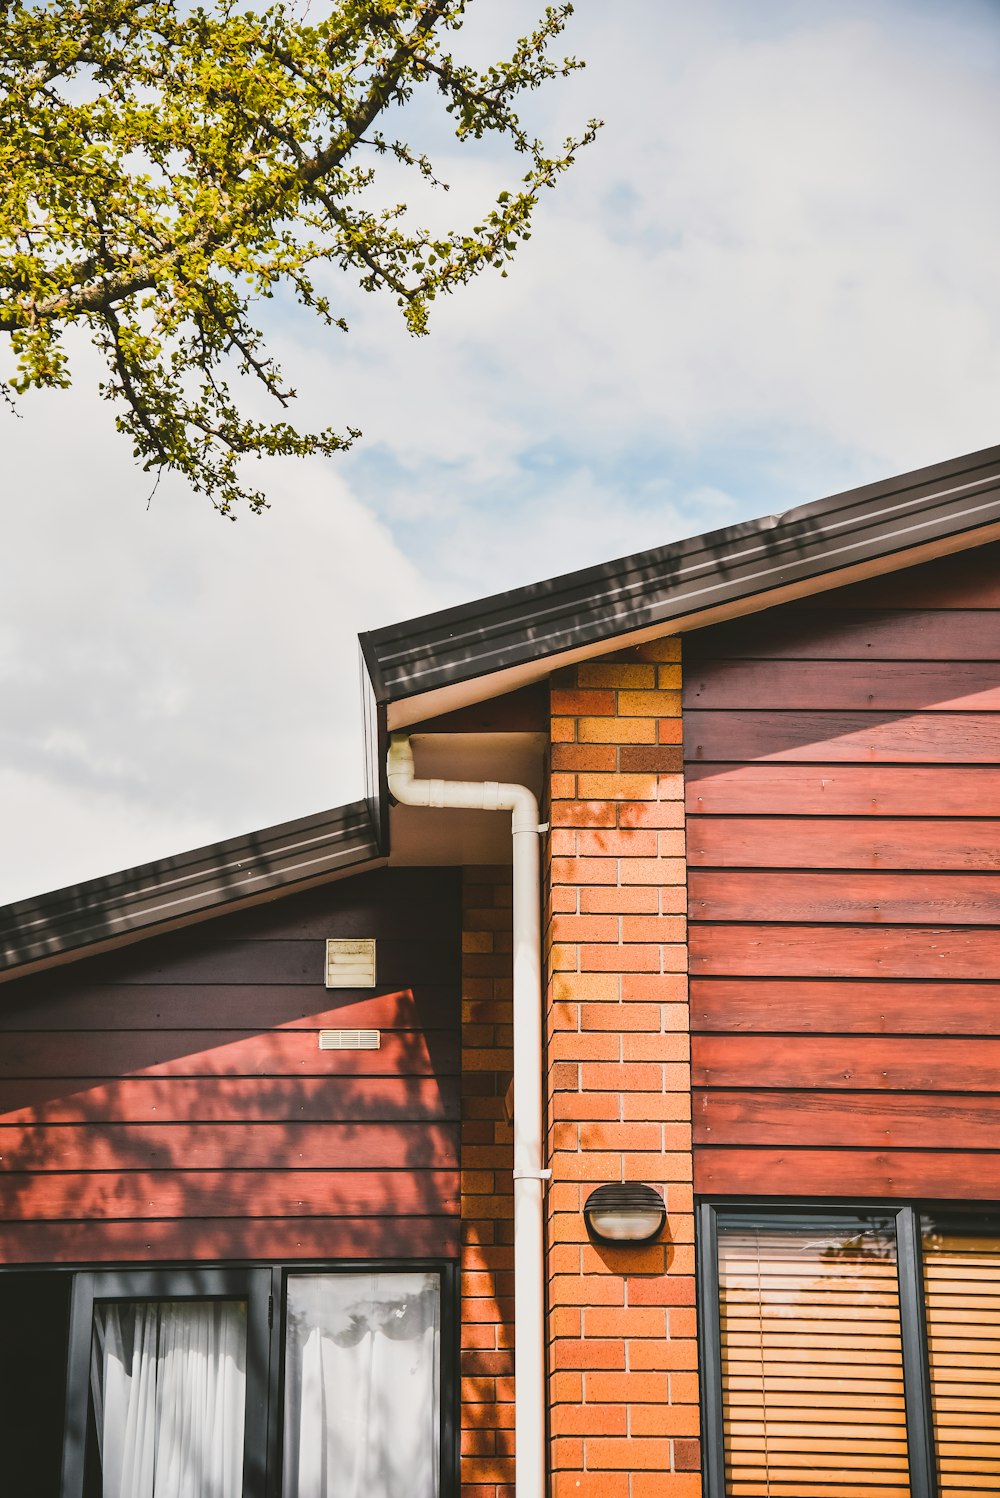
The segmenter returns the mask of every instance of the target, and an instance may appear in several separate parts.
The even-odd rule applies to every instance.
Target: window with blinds
[[[751,1216],[720,1211],[717,1219],[723,1438],[726,1494],[736,1498],[903,1498],[910,1493],[894,1217],[852,1213]]]
[[[982,1498],[986,1494],[1000,1492],[1000,1234],[998,1224],[924,1216],[921,1220],[924,1294],[930,1377],[930,1390],[940,1498]]]
[[[1000,1492],[1000,1213],[921,1208],[908,1204],[869,1208],[797,1205],[771,1209],[704,1204],[699,1208],[700,1300],[705,1357],[706,1498],[981,1498]]]

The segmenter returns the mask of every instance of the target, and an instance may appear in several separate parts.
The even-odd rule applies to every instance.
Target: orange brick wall
[[[513,1228],[512,1133],[504,1114],[504,1099],[512,1074],[512,992],[511,869],[478,867],[465,870],[463,883],[461,1208],[462,1214],[461,1405],[461,1498],[514,1498],[513,1283]]]
[[[553,1176],[548,1197],[549,1360],[552,1498],[692,1498],[701,1493],[694,1272],[689,1039],[686,968],[685,882],[679,639],[666,639],[562,671],[552,678],[549,869],[546,917],[548,1141]],[[596,1184],[636,1179],[662,1188],[669,1213],[665,1239],[650,1247],[605,1249],[588,1242],[582,1204]]]

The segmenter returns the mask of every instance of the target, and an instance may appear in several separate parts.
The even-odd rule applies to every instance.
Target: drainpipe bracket
[[[552,1179],[552,1169],[515,1168],[513,1171],[513,1178],[515,1181],[519,1179],[535,1179],[544,1181]]]

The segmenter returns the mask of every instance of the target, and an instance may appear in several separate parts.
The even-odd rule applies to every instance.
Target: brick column
[[[548,907],[546,911],[548,1138],[553,1178],[548,1197],[549,1344],[552,1498],[694,1498],[701,1493],[694,1271],[690,1083],[679,639],[666,639],[560,672],[553,680]],[[596,1247],[587,1237],[581,1206],[594,1185],[631,1179],[661,1187],[668,1209],[668,1232],[660,1243],[640,1249]]]
[[[504,1098],[513,1073],[511,868],[474,867],[463,872],[461,1208],[462,1221],[461,1380],[461,1498],[514,1498],[513,1270],[513,1135],[504,1115]]]

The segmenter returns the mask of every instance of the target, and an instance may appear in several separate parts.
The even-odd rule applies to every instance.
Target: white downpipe
[[[542,1169],[542,995],[541,991],[539,811],[536,796],[526,787],[518,784],[414,779],[413,751],[405,734],[392,734],[388,758],[388,786],[396,800],[408,805],[510,811],[512,815],[513,857],[514,1200],[515,1344],[515,1478],[517,1498],[544,1498],[546,1488],[543,1185],[551,1172]]]

